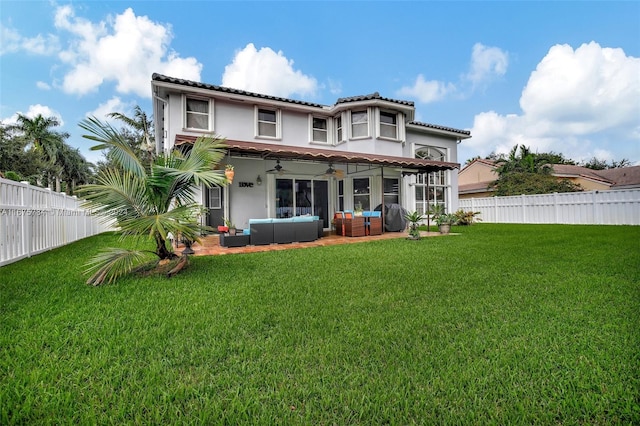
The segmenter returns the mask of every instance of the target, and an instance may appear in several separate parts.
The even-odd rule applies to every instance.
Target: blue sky
[[[71,135],[69,142],[94,162],[101,154],[89,152],[90,142],[83,139],[77,123],[89,114],[101,117],[115,110],[129,115],[136,104],[151,114],[150,79],[153,72],[208,83],[331,105],[340,97],[379,92],[382,96],[415,101],[418,121],[470,130],[473,137],[459,145],[459,162],[494,152],[507,152],[514,144],[524,144],[540,152],[553,150],[577,161],[596,157],[606,160],[628,159],[640,165],[640,2],[407,2],[329,2],[107,1],[0,1],[0,118],[5,124],[14,120],[16,114],[56,116]]]

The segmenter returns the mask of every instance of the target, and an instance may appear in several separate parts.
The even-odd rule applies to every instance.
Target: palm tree
[[[139,154],[142,158],[144,162],[148,163],[152,160],[154,151],[155,150],[153,132],[153,124],[151,120],[141,108],[140,106],[135,106],[133,117],[129,117],[121,113],[115,112],[108,114],[108,116],[121,121],[132,129],[136,133],[132,137],[131,145],[136,149],[140,150]]]
[[[77,184],[84,184],[89,183],[93,174],[92,169],[92,164],[86,161],[86,160],[81,154],[78,148],[73,148],[66,144],[64,144],[59,152],[59,155],[56,164],[62,168],[61,176],[66,184],[66,193],[72,196],[75,192]]]
[[[68,133],[57,132],[50,129],[60,125],[59,121],[54,117],[43,117],[40,113],[31,119],[22,114],[18,114],[17,123],[14,127],[23,133],[25,137],[33,146],[35,151],[39,153],[48,165],[46,174],[51,188],[53,184],[51,177],[53,171],[56,182],[56,191],[60,191],[59,173],[54,173],[59,169],[52,167],[56,162],[58,153],[64,143],[64,139],[69,137]]]
[[[180,235],[186,240],[197,241],[205,228],[196,220],[202,208],[194,199],[196,186],[223,186],[228,183],[223,170],[214,170],[215,166],[224,158],[226,145],[222,139],[210,137],[199,137],[190,149],[184,153],[175,150],[171,153],[154,156],[152,163],[146,167],[124,136],[110,125],[92,117],[82,121],[79,127],[90,133],[82,136],[99,143],[92,150],[109,149],[114,166],[100,170],[97,177],[97,183],[81,186],[78,191],[87,200],[85,205],[98,215],[115,223],[121,235],[153,240],[155,247],[154,255],[161,260],[176,257],[167,246],[167,234]],[[98,255],[90,262],[87,272],[94,274],[88,280],[88,284],[99,285],[106,281],[111,282],[122,275],[131,272],[136,265],[146,260],[145,252],[137,250],[109,249]]]

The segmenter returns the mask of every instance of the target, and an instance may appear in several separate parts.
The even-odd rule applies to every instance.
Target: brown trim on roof
[[[281,145],[249,141],[226,140],[225,144],[232,153],[260,156],[261,158],[306,160],[356,164],[372,164],[382,166],[415,169],[420,172],[426,172],[455,169],[461,166],[457,163],[443,162],[412,158],[383,155],[351,152],[328,149]],[[176,135],[175,146],[187,143],[193,143],[198,137],[189,135]]]

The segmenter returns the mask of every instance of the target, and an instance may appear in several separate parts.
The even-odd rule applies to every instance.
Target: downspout
[[[157,91],[153,94],[153,98],[163,103],[164,107],[162,113],[163,130],[162,133],[161,141],[158,140],[157,126],[154,126],[156,141],[156,154],[159,152],[158,145],[160,142],[162,145],[162,151],[165,152],[166,140],[165,136],[166,132],[166,123],[164,123],[164,110],[168,104],[168,100],[164,99],[157,95]],[[154,120],[157,121],[158,119],[158,111],[155,111],[154,107]]]

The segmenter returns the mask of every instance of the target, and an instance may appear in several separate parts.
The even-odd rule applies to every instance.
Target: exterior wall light
[[[261,175],[258,175],[256,181],[256,183],[259,187],[262,183],[262,180],[260,176]]]

